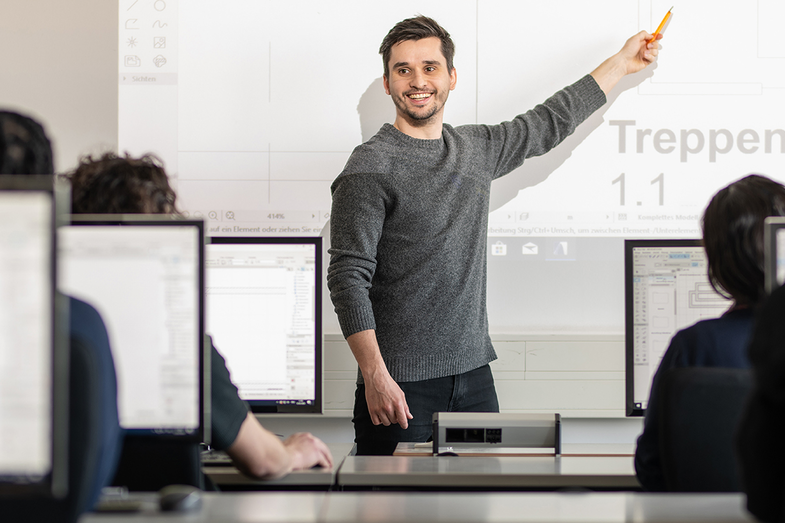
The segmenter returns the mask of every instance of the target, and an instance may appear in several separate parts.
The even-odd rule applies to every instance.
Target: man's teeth
[[[421,93],[419,94],[413,94],[409,95],[410,98],[415,99],[422,99],[426,98],[430,96],[430,93]]]

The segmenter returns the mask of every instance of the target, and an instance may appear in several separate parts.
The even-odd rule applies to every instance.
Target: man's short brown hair
[[[441,49],[447,64],[448,71],[452,72],[455,46],[448,32],[432,19],[423,15],[403,20],[395,25],[388,33],[382,42],[379,52],[383,57],[384,73],[385,77],[389,78],[389,63],[392,47],[401,42],[409,40],[418,40],[435,36],[441,40]]]

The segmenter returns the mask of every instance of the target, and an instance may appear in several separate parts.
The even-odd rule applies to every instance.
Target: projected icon
[[[135,19],[127,19],[125,22],[125,29],[128,30],[138,30],[137,24],[138,20],[138,19],[133,18]]]
[[[507,252],[507,245],[500,241],[498,241],[491,246],[491,252],[492,256],[506,256]]]
[[[555,244],[553,251],[553,254],[559,256],[567,256],[569,251],[569,245],[567,241],[560,241]]]
[[[235,213],[232,211],[227,211],[225,215],[227,219],[235,220]]]
[[[218,215],[216,211],[211,211],[208,213],[208,217],[213,220],[216,220],[218,217]]]
[[[163,0],[156,0],[154,3],[154,7],[157,11],[161,11],[165,10],[167,6],[165,1]]]
[[[161,49],[166,48],[166,37],[162,36],[158,36],[160,37],[154,37],[153,47],[156,49]]]
[[[137,44],[137,39],[133,37],[131,37],[127,39],[127,45],[132,48],[136,46]]]
[[[525,255],[537,255],[539,251],[539,249],[538,245],[532,242],[528,242],[522,246],[522,254]]]
[[[167,63],[167,61],[165,57],[160,54],[153,58],[153,62],[155,66],[159,68],[163,66]]]
[[[140,67],[141,65],[141,60],[138,56],[134,55],[125,55],[124,58],[124,65],[127,67]]]

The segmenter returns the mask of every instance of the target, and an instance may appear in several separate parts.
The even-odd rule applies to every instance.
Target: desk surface
[[[305,487],[320,490],[326,490],[335,484],[337,472],[346,456],[352,451],[354,443],[342,443],[336,444],[332,443],[327,445],[333,457],[333,469],[326,469],[318,468],[293,472],[282,478],[273,480],[263,480],[251,478],[241,473],[233,466],[204,466],[203,471],[217,486],[227,488],[272,488]]]
[[[606,523],[691,523],[710,522],[733,523],[754,523],[754,519],[744,510],[744,496],[738,494],[557,493],[351,493],[341,492],[319,493],[260,492],[256,493],[204,493],[204,507],[198,512],[183,514],[164,514],[157,512],[152,501],[142,514],[88,514],[79,519],[80,523],[160,523],[244,522],[348,523],[372,521],[378,523],[455,523],[482,521],[489,523],[523,522]]]
[[[635,444],[562,444],[562,456],[592,456],[596,457],[605,456],[634,456],[635,452]],[[399,442],[394,453],[395,456],[428,456],[432,455],[432,443]],[[495,456],[509,454],[512,449],[488,447],[484,449],[471,449],[466,455],[476,455]],[[530,449],[530,453],[541,453],[536,449]],[[460,455],[465,455],[459,450],[455,450]]]
[[[640,487],[635,475],[633,457],[627,456],[499,457],[368,456],[347,456],[338,472],[337,481],[339,487],[352,489],[367,488],[424,488],[440,489],[459,488],[506,489],[523,488],[566,488],[570,487],[587,488],[633,489]]]

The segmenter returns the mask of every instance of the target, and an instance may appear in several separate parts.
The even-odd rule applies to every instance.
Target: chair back
[[[737,492],[741,490],[737,461],[734,451],[734,439],[737,426],[743,412],[752,384],[752,372],[747,369],[693,367],[666,370],[661,383],[662,413],[660,421],[660,442],[663,472],[668,490],[682,492]]]

